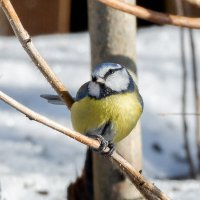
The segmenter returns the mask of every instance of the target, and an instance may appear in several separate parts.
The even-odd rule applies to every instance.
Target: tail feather
[[[64,103],[58,95],[43,94],[39,96],[47,100],[48,102],[49,103],[57,105],[64,105]]]

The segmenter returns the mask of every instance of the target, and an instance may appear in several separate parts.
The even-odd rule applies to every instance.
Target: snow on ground
[[[145,165],[149,175],[165,178],[166,177],[181,176],[188,173],[188,166],[186,162],[184,147],[181,116],[168,115],[164,116],[159,115],[159,113],[181,113],[182,72],[181,69],[180,44],[180,29],[172,27],[168,27],[160,28],[154,27],[152,28],[144,29],[139,32],[138,39],[138,53],[139,57],[138,62],[139,76],[139,80],[142,96],[144,97],[145,107],[142,119],[144,149],[145,161]],[[187,56],[188,70],[189,74],[187,87],[188,91],[187,99],[188,103],[187,108],[187,112],[194,112],[194,107],[192,95],[191,70],[192,66],[190,61],[189,44],[187,40],[186,50]],[[192,148],[193,159],[196,159],[195,137],[194,130],[194,116],[188,116],[189,126],[190,144]],[[198,40],[199,32],[195,32],[196,40],[197,56],[200,50],[200,40]],[[198,65],[200,62],[200,57],[198,57]]]
[[[139,82],[140,91],[144,99],[145,108],[142,118],[143,145],[144,159],[144,171],[147,176],[153,178],[164,178],[178,176],[187,175],[188,171],[183,145],[181,118],[176,116],[162,116],[158,113],[169,112],[180,112],[181,108],[181,74],[179,40],[179,28],[168,27],[156,27],[139,30],[137,42]],[[0,199],[13,200],[39,199],[58,200],[63,199],[66,195],[66,189],[68,184],[76,178],[81,172],[84,160],[85,146],[82,145],[35,122],[29,120],[19,113],[2,102],[0,103]],[[61,106],[55,106],[48,104],[40,98],[40,94],[49,93],[55,93],[49,85],[32,63],[15,38],[11,37],[0,37],[0,89],[32,109],[64,125],[71,127],[69,112]],[[80,34],[60,35],[41,36],[33,38],[34,43],[58,76],[64,83],[74,96],[79,87],[90,78],[89,71],[90,61],[89,38],[87,33]],[[174,199],[195,199],[199,192],[200,187],[198,182],[194,181],[167,181],[155,180],[155,183],[167,192]],[[194,117],[188,117],[190,124],[190,141],[194,160],[196,155],[194,131]],[[188,98],[188,113],[193,111],[193,98]],[[191,89],[191,75],[190,77],[188,89]],[[200,40],[196,40],[197,46],[200,47]],[[199,33],[195,32],[195,36],[199,37]],[[187,45],[187,50],[189,53],[189,48]],[[188,96],[191,96],[191,91]]]

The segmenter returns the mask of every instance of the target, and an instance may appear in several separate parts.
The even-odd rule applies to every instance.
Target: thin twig
[[[192,67],[193,87],[194,97],[195,111],[198,112],[199,110],[199,97],[198,90],[199,92],[198,83],[198,71],[197,64],[196,53],[194,33],[192,29],[189,29],[189,35],[191,50],[191,63]],[[200,133],[200,126],[199,121],[200,119],[198,115],[196,115],[195,122],[196,141],[197,149],[198,165],[199,169],[198,169],[200,172],[200,145],[199,141]],[[187,5],[186,10],[187,14],[190,14],[191,12],[190,6],[189,8]]]
[[[180,31],[181,37],[181,52],[182,68],[183,72],[182,93],[182,112],[184,113],[186,112],[187,98],[187,93],[186,89],[187,77],[186,63],[185,56],[186,55],[185,52],[184,33],[184,31],[182,27]],[[190,176],[194,178],[195,176],[195,169],[192,158],[189,145],[188,128],[186,115],[182,115],[183,125],[183,130],[185,147],[186,155],[188,161],[190,172]]]
[[[30,57],[35,64],[36,67],[41,71],[44,76],[55,90],[62,99],[63,101],[68,107],[70,109],[74,101],[72,97],[66,89],[64,85],[59,80],[46,62],[42,57],[34,45],[31,39],[31,38],[21,23],[12,5],[9,0],[1,0],[0,2],[0,6],[3,10],[7,17],[15,33],[15,34],[21,43],[23,47]]]
[[[50,83],[61,97],[69,108],[72,106],[73,100],[69,93],[66,90],[63,85],[56,77],[47,64],[36,49],[33,44],[30,37],[23,27],[12,6],[9,0],[0,0],[0,5],[3,9],[12,26],[15,33],[24,48],[37,66]],[[83,135],[75,131],[73,131],[45,117],[40,115],[24,106],[0,91],[0,99],[14,108],[26,115],[29,119],[34,120],[45,125],[66,135],[76,140],[93,148],[99,148],[99,142]],[[155,186],[155,185],[144,179],[144,177],[136,170],[122,157],[114,151],[110,158],[113,162],[117,164],[120,169],[131,179],[135,186],[136,186],[143,196],[150,200],[158,199],[165,200],[170,199]],[[109,151],[109,148],[105,148],[105,152]]]
[[[200,113],[187,113],[189,112],[185,113],[180,113],[182,112],[178,113],[180,112],[174,113],[176,112],[172,113],[174,112],[170,113],[158,113],[158,115],[165,116],[171,115],[178,116],[183,115],[192,116],[196,116],[200,115]]]
[[[197,64],[196,53],[194,33],[192,29],[189,29],[189,40],[191,52],[191,59],[193,83],[193,89],[194,99],[195,111],[198,112],[199,112],[200,107],[199,102],[199,97],[198,90],[199,92],[198,83],[198,71]],[[200,126],[199,122],[200,118],[198,115],[196,115],[195,120],[195,130],[196,140],[198,164],[198,170],[200,170],[200,145],[199,141],[200,131]],[[187,15],[191,14],[192,13],[192,9],[190,5],[188,4],[186,4],[185,7],[185,11]],[[200,1],[196,0],[195,0],[191,2],[193,2],[200,3]]]
[[[181,27],[180,30],[180,43],[181,55],[182,73],[183,71],[182,78],[182,113],[186,113],[187,97],[187,77],[188,77],[187,73],[186,58],[185,45],[184,28]],[[190,173],[190,176],[194,178],[196,176],[194,164],[192,158],[189,144],[188,129],[187,120],[186,115],[182,115],[183,126],[184,144],[186,155],[188,161]],[[181,15],[185,14],[184,13],[184,11],[183,2],[180,0],[176,0],[177,13]]]
[[[196,139],[197,141],[196,140],[197,144],[197,149],[198,147],[197,151],[197,154],[199,162],[198,170],[198,174],[200,174],[200,116],[198,119],[199,132],[198,135]],[[200,95],[198,95],[198,112],[200,112]]]
[[[1,91],[0,92],[0,99],[20,112],[24,114],[30,119],[38,122],[43,124],[68,136],[92,148],[97,148],[99,147],[99,143],[98,141],[85,136],[84,135],[72,130],[65,127],[39,114],[26,107],[10,97]],[[129,163],[121,156],[120,156],[115,150],[110,158],[127,176],[128,176],[135,186],[136,186],[143,196],[150,200],[158,199],[163,200],[169,200],[169,197],[168,197],[162,192],[153,184],[148,181]],[[109,148],[106,148],[105,152],[109,151]]]
[[[5,94],[1,91],[0,92],[0,100],[1,100],[10,105],[14,108],[20,112],[24,114],[31,120],[33,120],[43,124],[68,136],[84,144],[86,144],[91,147],[98,148],[99,144],[99,142],[74,131],[64,127],[65,126],[60,125],[37,113],[26,107],[13,99]]]
[[[105,4],[106,5],[118,10],[131,14],[139,18],[159,24],[166,24],[184,27],[200,29],[200,18],[193,18],[181,16],[174,15],[168,14],[163,13],[159,12],[144,8],[140,6],[135,5],[119,0],[97,0],[100,2]]]
[[[181,0],[187,2],[197,7],[200,7],[200,0]]]

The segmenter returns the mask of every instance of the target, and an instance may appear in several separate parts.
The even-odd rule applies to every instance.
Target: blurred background
[[[151,179],[174,199],[195,199],[200,193],[200,187],[198,178],[200,173],[199,166],[200,161],[197,154],[199,145],[198,136],[199,110],[197,110],[194,86],[194,77],[193,64],[197,67],[195,73],[199,78],[200,46],[200,34],[198,30],[192,31],[192,39],[190,30],[171,26],[162,26],[138,19],[137,24],[136,50],[137,58],[138,82],[140,91],[144,99],[144,112],[141,120],[144,175]],[[29,120],[2,102],[0,104],[0,200],[11,200],[40,199],[57,200],[66,199],[67,186],[81,174],[85,158],[85,146],[78,143],[48,128]],[[88,11],[86,0],[59,0],[55,1],[43,0],[13,0],[11,1],[25,28],[33,38],[34,43],[53,70],[74,96],[81,85],[90,79],[90,67],[91,63],[90,44],[88,29]],[[35,67],[26,54],[15,37],[9,23],[1,9],[0,12],[0,89],[6,93],[32,109],[66,126],[71,128],[70,114],[65,107],[51,105],[40,98],[40,94],[50,93],[54,94],[53,90]],[[175,0],[153,0],[149,1],[138,0],[137,4],[146,8],[167,13],[177,13]],[[188,9],[185,15],[192,17],[200,17],[200,8],[186,2],[184,6]],[[182,51],[183,47],[185,51],[185,57],[187,80],[183,80],[183,56]],[[185,113],[183,113],[183,84],[186,84],[185,96],[186,100]],[[189,150],[192,160],[188,160],[185,140],[188,140]],[[181,30],[184,36],[181,40]],[[196,83],[199,89],[199,79]]]
[[[41,1],[37,0],[13,0],[11,1],[21,20],[23,25],[28,31],[32,35],[44,34],[57,33],[64,33],[84,31],[88,30],[87,9],[87,0],[63,0],[51,1],[45,0]],[[162,12],[176,13],[176,4],[174,0],[162,0],[158,1],[154,0],[150,1],[142,0],[138,0],[137,5],[143,6],[147,8]],[[3,35],[13,35],[13,32],[6,18],[2,12],[0,14],[0,20],[1,25],[0,34]],[[186,6],[189,6],[192,11],[189,15],[192,16],[199,16],[199,9],[193,5],[186,2]],[[152,25],[152,23],[144,20],[138,19],[138,26],[140,27]]]

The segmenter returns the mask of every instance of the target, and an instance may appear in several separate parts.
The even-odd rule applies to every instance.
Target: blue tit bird
[[[143,101],[137,86],[132,77],[128,71],[125,67],[119,64],[113,63],[103,63],[96,66],[92,72],[91,77],[91,81],[87,82],[81,86],[77,93],[74,103],[71,108],[71,116],[72,124],[75,130],[79,132],[87,135],[101,140],[101,143],[99,151],[103,151],[105,145],[110,147],[111,151],[108,153],[111,154],[114,148],[115,143],[120,141],[130,134],[132,130],[136,125],[142,113],[143,109]],[[54,103],[59,100],[56,96],[43,95],[43,97]]]

